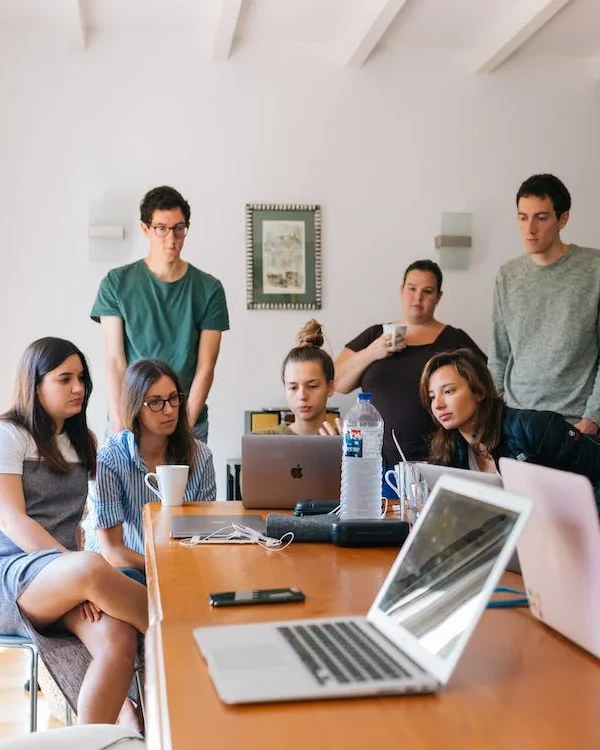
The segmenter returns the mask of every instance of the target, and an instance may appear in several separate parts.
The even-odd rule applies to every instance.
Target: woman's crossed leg
[[[19,598],[18,605],[24,616],[37,628],[43,628],[55,623],[60,624],[79,638],[91,654],[92,660],[83,681],[78,700],[78,719],[80,723],[114,723],[124,702],[132,678],[137,647],[137,633],[147,629],[147,594],[144,586],[128,578],[109,564],[98,554],[87,552],[63,553],[50,563],[38,574]],[[82,617],[79,605],[88,601],[92,602],[102,612],[102,616],[95,622]]]

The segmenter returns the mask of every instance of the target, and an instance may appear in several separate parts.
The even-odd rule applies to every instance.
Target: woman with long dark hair
[[[115,570],[100,556],[79,550],[79,527],[87,494],[88,480],[96,471],[96,441],[86,425],[86,410],[92,387],[88,365],[82,352],[71,342],[47,336],[30,344],[19,364],[13,406],[0,419],[0,633],[30,636],[35,642],[46,665],[78,716],[78,723],[114,723],[117,719],[132,679],[138,634],[147,629],[147,600],[145,588]],[[69,632],[78,638],[86,648],[68,636]]]
[[[483,472],[497,472],[499,457],[507,457],[586,475],[595,487],[597,501],[600,501],[600,444],[592,437],[584,434],[557,413],[548,411],[521,410],[507,407],[496,392],[490,372],[482,360],[465,348],[435,355],[426,364],[421,377],[420,386],[420,399],[438,425],[430,441],[430,460],[435,463]]]
[[[92,529],[86,536],[86,549],[100,552],[115,567],[128,569],[128,574],[143,582],[144,566],[144,546],[142,520],[142,510],[145,503],[157,500],[144,483],[144,477],[147,472],[155,472],[158,465],[171,464],[187,465],[191,468],[184,496],[185,501],[215,500],[216,494],[215,478],[212,454],[205,444],[194,438],[188,424],[183,393],[177,375],[167,363],[154,359],[142,359],[130,365],[125,374],[122,395],[122,419],[126,429],[110,437],[98,454],[97,476],[91,487],[89,504]]]

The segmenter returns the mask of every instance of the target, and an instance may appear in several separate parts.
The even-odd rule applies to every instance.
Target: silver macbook
[[[430,490],[432,489],[440,476],[444,475],[448,475],[489,484],[502,487],[502,479],[498,474],[485,472],[474,471],[422,462],[417,462],[417,466],[421,472]]]
[[[205,514],[189,515],[172,516],[170,520],[170,537],[179,539],[195,536],[202,538],[219,538],[219,530],[224,529],[222,536],[228,536],[231,532],[231,524],[235,523],[249,527],[266,534],[266,526],[262,516],[249,514],[243,515],[211,515]]]
[[[500,463],[505,488],[529,497],[535,502],[531,520],[518,542],[518,552],[531,611],[534,616],[583,648],[600,658],[600,523],[593,489],[589,479],[580,475],[509,459],[501,458]]]
[[[532,501],[490,486],[445,476],[440,479],[365,617],[322,618],[279,622],[197,628],[193,633],[220,698],[227,704],[265,702],[437,691],[448,681],[472,633],[530,513]]]
[[[258,434],[242,435],[241,494],[244,508],[292,509],[300,499],[321,500],[336,500],[340,494],[342,449],[341,436],[260,435]]]

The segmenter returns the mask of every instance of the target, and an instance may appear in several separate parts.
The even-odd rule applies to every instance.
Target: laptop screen
[[[481,598],[491,571],[519,517],[519,513],[441,487],[437,496],[419,525],[402,561],[377,606],[385,616],[414,636],[422,647],[439,658],[451,660],[460,644],[462,634],[471,627],[481,608]]]

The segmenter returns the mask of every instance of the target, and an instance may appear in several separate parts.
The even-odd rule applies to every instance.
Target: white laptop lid
[[[498,474],[485,472],[480,472],[422,462],[417,462],[417,465],[423,476],[429,488],[432,489],[440,476],[447,475],[454,476],[472,481],[476,481],[501,487],[502,485],[502,479]]]
[[[517,545],[532,614],[563,635],[600,658],[600,523],[592,485],[586,477],[580,475],[509,459],[501,458],[500,463],[505,487],[530,497],[535,502],[531,520]]]
[[[299,499],[324,500],[337,500],[340,495],[342,449],[340,436],[269,435],[251,434],[242,436],[241,490],[243,506],[247,508],[293,509]]]
[[[509,558],[531,512],[532,504],[529,499],[508,493],[498,488],[446,475],[439,479],[415,526],[404,545],[370,609],[367,619],[443,684],[447,682],[478,621]]]

